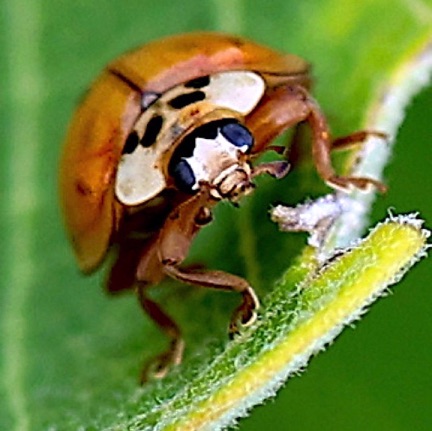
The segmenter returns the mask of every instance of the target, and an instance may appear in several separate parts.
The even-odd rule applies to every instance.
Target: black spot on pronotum
[[[191,80],[185,83],[184,85],[186,88],[190,88],[199,89],[208,86],[210,82],[210,76],[202,76],[204,77],[199,77]]]
[[[170,106],[175,109],[180,109],[191,104],[204,100],[206,97],[205,93],[202,91],[195,91],[193,92],[179,95],[168,102],[169,106]]]
[[[134,152],[139,143],[139,137],[136,131],[134,129],[128,136],[122,151],[122,154],[130,154]]]
[[[154,144],[162,127],[163,123],[163,117],[159,115],[154,115],[149,121],[146,128],[143,136],[140,141],[140,145],[144,147],[149,147]]]
[[[214,139],[217,137],[218,133],[218,122],[214,121],[216,122],[211,122],[203,125],[195,130],[193,134],[194,139],[200,138],[207,139]]]

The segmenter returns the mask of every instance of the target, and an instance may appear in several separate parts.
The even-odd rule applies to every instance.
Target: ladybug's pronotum
[[[381,183],[369,178],[337,176],[329,160],[332,143],[327,122],[317,103],[309,93],[310,79],[308,63],[296,56],[280,53],[242,38],[216,33],[191,33],[158,40],[122,56],[107,66],[91,88],[73,118],[61,160],[60,181],[62,205],[67,227],[81,271],[89,274],[100,266],[109,252],[115,256],[109,272],[107,287],[112,292],[132,288],[136,289],[141,306],[171,339],[170,349],[157,358],[154,375],[163,376],[170,366],[181,362],[184,345],[179,327],[147,294],[147,289],[168,276],[185,283],[239,292],[242,296],[242,303],[234,312],[229,330],[235,332],[254,321],[260,302],[246,279],[220,271],[185,268],[181,265],[197,232],[211,221],[212,208],[222,199],[235,202],[252,191],[254,177],[265,173],[281,179],[288,171],[288,162],[278,161],[256,164],[256,157],[268,150],[273,139],[300,122],[308,123],[312,132],[313,157],[318,173],[330,187],[341,189],[381,187]],[[349,137],[338,144],[355,140]]]

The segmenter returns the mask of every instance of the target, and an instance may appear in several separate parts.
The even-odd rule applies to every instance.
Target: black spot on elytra
[[[191,80],[184,84],[185,87],[188,88],[192,88],[197,89],[205,87],[209,85],[210,81],[210,76],[202,76],[204,77],[199,77]]]
[[[143,136],[140,141],[140,145],[144,147],[149,147],[155,143],[163,124],[163,117],[159,115],[154,115],[148,123]]]
[[[123,148],[122,154],[130,154],[134,152],[139,143],[139,137],[136,131],[134,129],[128,136],[126,140],[125,144]]]
[[[180,109],[191,104],[204,100],[206,97],[205,93],[202,91],[195,91],[193,92],[179,95],[168,102],[169,106],[170,106],[175,109]]]

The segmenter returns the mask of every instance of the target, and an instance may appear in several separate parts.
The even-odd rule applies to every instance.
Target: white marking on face
[[[199,187],[199,182],[202,181],[211,183],[215,178],[219,176],[221,172],[229,167],[235,168],[238,163],[239,152],[246,152],[248,148],[245,144],[243,147],[238,147],[229,142],[219,131],[215,139],[196,138],[195,148],[192,156],[184,159],[190,165],[195,177],[195,183],[192,189],[196,191]]]

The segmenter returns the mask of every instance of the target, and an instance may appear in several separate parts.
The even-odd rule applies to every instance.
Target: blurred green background
[[[0,5],[1,82],[0,107],[0,193],[1,203],[0,294],[2,330],[2,375],[0,415],[0,429],[18,429],[11,412],[24,406],[31,414],[20,422],[22,429],[44,429],[73,417],[84,424],[98,412],[98,402],[117,408],[117,393],[133,392],[142,352],[142,332],[146,333],[147,346],[156,351],[164,344],[150,323],[143,320],[132,298],[108,301],[99,288],[101,276],[83,280],[77,273],[63,232],[57,205],[56,164],[68,121],[82,93],[107,61],[126,50],[163,35],[198,29],[229,30],[302,56],[313,62],[317,85],[316,94],[338,133],[345,133],[360,125],[362,112],[375,85],[380,83],[389,67],[430,23],[432,9],[429,1],[398,2],[382,0],[357,2],[316,0],[309,2],[287,1],[198,1],[101,0],[97,2],[54,0],[35,2],[4,0]],[[375,304],[372,311],[353,331],[348,329],[328,351],[314,359],[302,377],[291,379],[274,401],[253,411],[251,417],[240,422],[240,430],[432,430],[432,325],[429,313],[432,308],[432,272],[429,259],[420,263],[395,289],[395,294]],[[418,211],[432,227],[431,127],[432,91],[430,87],[416,98],[397,139],[395,154],[384,176],[391,190],[378,198],[371,217],[372,221],[382,220],[391,206],[396,213]],[[371,54],[371,62],[387,61],[383,52],[391,58],[376,76],[364,63]],[[204,296],[204,306],[217,308],[216,313],[226,313],[225,303],[214,303],[212,298]],[[357,19],[368,24],[363,28],[356,27]],[[205,319],[205,311],[199,311],[199,319]],[[10,367],[14,354],[18,365]],[[11,398],[10,387],[18,388]],[[405,34],[406,46],[399,38]]]

